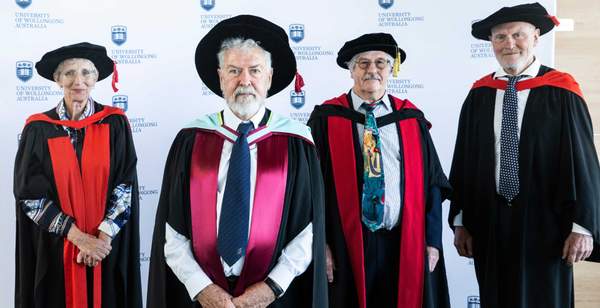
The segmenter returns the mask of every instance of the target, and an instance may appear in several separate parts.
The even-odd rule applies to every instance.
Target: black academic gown
[[[328,117],[341,117],[349,119],[353,122],[364,124],[365,119],[364,115],[352,109],[343,107],[324,104],[316,107],[309,118],[308,125],[311,129],[319,155],[325,188],[325,202],[327,244],[331,249],[335,266],[334,281],[329,284],[329,300],[332,307],[359,307],[353,272],[339,212],[328,136]],[[386,125],[396,125],[400,137],[400,127],[397,121],[414,118],[418,119],[422,140],[424,185],[426,196],[426,213],[425,220],[426,244],[438,248],[440,257],[434,272],[429,273],[427,260],[423,269],[424,280],[423,299],[423,307],[438,308],[450,307],[445,266],[441,238],[441,203],[449,195],[451,188],[441,166],[429,132],[429,123],[424,117],[422,112],[416,109],[401,108],[393,113],[377,118],[378,127]],[[354,153],[347,153],[355,156],[358,191],[356,198],[360,200],[362,192],[363,170],[362,146],[359,142],[356,125],[353,125],[353,133]],[[394,109],[397,102],[391,95],[390,100]],[[396,292],[397,286],[390,286],[389,292]],[[403,183],[407,180],[401,173]],[[354,209],[360,212],[361,208]],[[402,303],[397,305],[402,308]]]
[[[37,120],[24,127],[15,161],[14,184],[14,193],[16,202],[16,253],[15,284],[15,307],[27,308],[38,307],[65,307],[65,294],[63,264],[63,244],[64,238],[41,230],[22,210],[18,200],[48,198],[60,207],[47,142],[50,138],[67,136],[66,131],[60,126]],[[113,114],[101,121],[110,124],[110,172],[108,182],[108,201],[114,188],[121,183],[132,184],[131,215],[126,224],[111,242],[112,249],[110,253],[102,262],[102,307],[142,307],[139,255],[139,220],[138,191],[136,168],[137,159],[127,118]],[[51,118],[59,120],[54,108],[44,113]],[[103,105],[95,103],[96,112],[103,110]],[[77,149],[78,157],[80,159],[81,149]]]
[[[496,89],[481,86],[470,91],[462,107],[450,178],[454,190],[449,218],[450,226],[459,211],[463,210],[463,224],[473,237],[475,269],[479,285],[482,307],[491,308],[513,307],[517,308],[534,307],[562,308],[574,306],[573,277],[572,267],[568,266],[561,257],[564,241],[570,233],[573,221],[591,231],[594,238],[594,259],[598,259],[600,232],[600,176],[597,156],[593,142],[592,125],[585,101],[573,92],[560,87],[542,86],[530,90],[522,122],[519,146],[519,165],[520,191],[510,208],[496,192],[494,131],[493,127]],[[551,71],[549,67],[541,66],[538,77]]]
[[[315,148],[312,144],[298,137],[290,136],[288,140],[288,166],[283,214],[273,258],[269,261],[269,272],[276,265],[283,249],[293,239],[312,221],[313,227],[313,261],[304,273],[294,279],[282,297],[275,300],[269,307],[327,307],[327,293],[325,268],[323,202],[322,180]],[[190,208],[190,167],[191,155],[198,128],[187,128],[180,131],[172,144],[166,163],[160,199],[156,215],[151,254],[147,304],[149,308],[184,307],[201,307],[198,303],[192,301],[184,286],[177,278],[166,263],[164,254],[165,234],[165,223],[167,222],[179,233],[192,240],[192,232]]]

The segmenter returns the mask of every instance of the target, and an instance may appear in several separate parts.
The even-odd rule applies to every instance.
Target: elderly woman
[[[141,307],[141,294],[139,264],[138,199],[136,169],[136,156],[128,121],[122,110],[97,103],[89,95],[96,83],[112,74],[114,66],[104,47],[87,43],[80,43],[63,47],[46,53],[36,65],[37,72],[44,78],[55,81],[64,92],[64,96],[57,106],[43,113],[32,115],[27,121],[21,137],[15,163],[14,180],[17,224],[15,307],[66,307],[70,308]]]

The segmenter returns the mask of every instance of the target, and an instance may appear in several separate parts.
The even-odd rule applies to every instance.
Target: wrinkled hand
[[[563,249],[562,259],[565,259],[568,264],[572,265],[577,262],[582,261],[586,259],[591,255],[593,248],[593,238],[590,236],[573,232],[572,231],[565,241]]]
[[[219,286],[215,284],[211,284],[203,289],[196,297],[196,299],[200,304],[203,308],[235,308],[235,307],[232,301],[232,296]]]
[[[75,245],[80,251],[77,257],[77,262],[80,263],[85,262],[89,266],[93,266],[106,257],[110,253],[111,247],[110,243],[83,232],[74,224],[73,224],[67,235],[67,239]]]
[[[107,234],[102,231],[99,231],[98,238],[99,239],[104,241],[108,244],[110,245],[112,241],[112,238]]]
[[[429,268],[429,272],[433,272],[434,271],[436,266],[439,259],[439,250],[436,248],[431,246],[427,246],[428,264]]]
[[[79,263],[84,262],[87,266],[94,267],[98,264],[101,260],[94,259],[94,257],[90,255],[83,253],[83,251],[80,251],[77,257],[77,262]],[[98,240],[99,239],[105,242],[109,245],[111,244],[112,238],[104,232],[100,231],[98,236]]]
[[[454,245],[456,248],[459,255],[462,256],[471,258],[473,256],[472,237],[466,228],[458,225],[455,229]]]
[[[266,283],[261,281],[252,285],[240,296],[233,299],[232,301],[236,308],[259,308],[266,307],[270,304],[276,299],[274,294],[270,287]]]
[[[329,283],[332,283],[334,278],[333,276],[333,272],[336,268],[333,259],[331,251],[328,245],[326,245],[326,268],[327,278]]]

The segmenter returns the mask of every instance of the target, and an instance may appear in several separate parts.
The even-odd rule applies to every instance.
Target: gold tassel
[[[395,79],[398,75],[400,68],[401,61],[401,57],[399,51],[397,51],[397,54],[394,62],[393,69],[393,76]]]

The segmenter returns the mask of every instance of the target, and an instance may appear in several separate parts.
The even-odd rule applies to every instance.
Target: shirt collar
[[[65,120],[71,120],[70,117],[67,112],[64,100],[64,97],[58,104],[56,108],[56,111],[58,115],[60,120],[64,121]],[[88,98],[88,101],[79,119],[80,120],[82,120],[90,116],[95,113],[93,102],[92,98]]]
[[[364,103],[370,103],[365,101],[352,90],[351,89],[351,94],[352,102],[354,110],[362,110],[360,106]],[[391,103],[388,96],[386,91],[382,97],[378,102],[382,102],[382,104],[377,104],[384,106],[385,109],[388,110],[391,108]]]
[[[237,130],[240,123],[249,121],[243,121],[236,116],[229,108],[225,108],[223,112],[223,119],[224,125],[235,130]],[[254,124],[254,128],[258,128],[260,123],[262,120],[266,111],[264,104],[259,110],[250,120]]]
[[[539,60],[538,60],[536,56],[534,60],[520,75],[526,76],[525,77],[527,78],[531,78],[536,77],[538,73],[541,66],[541,64]],[[494,79],[508,79],[508,77],[513,76],[504,71],[504,69],[500,67],[494,74]]]

